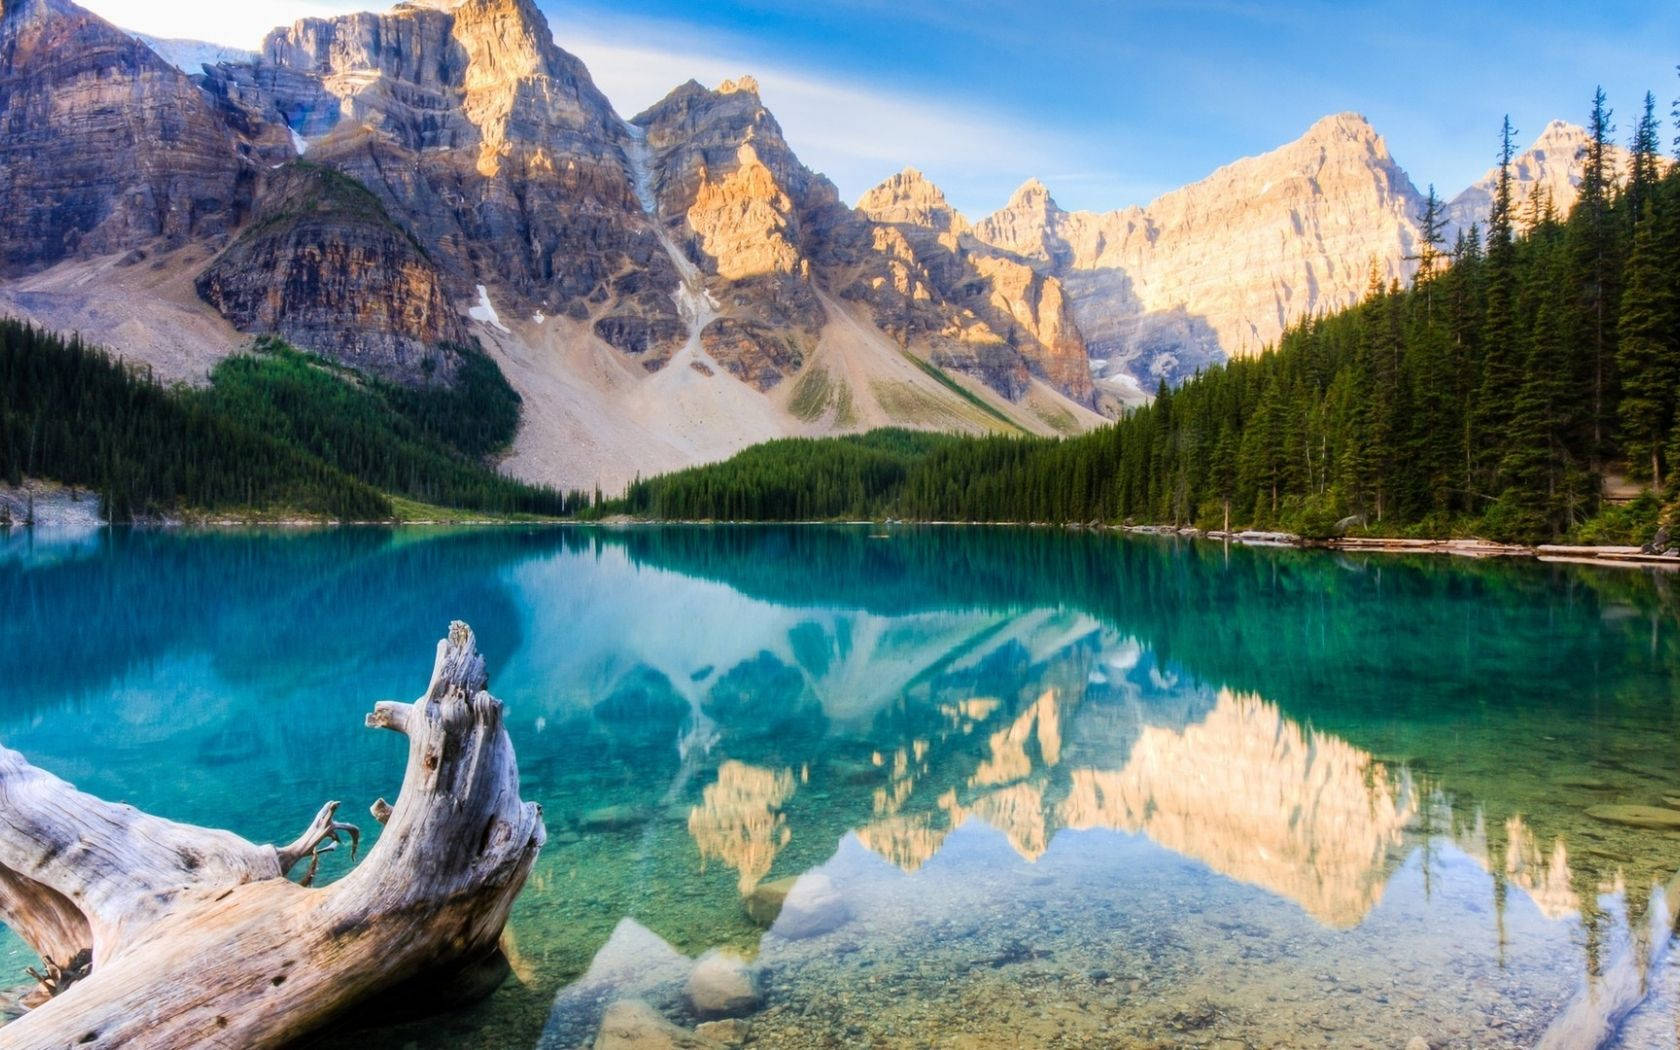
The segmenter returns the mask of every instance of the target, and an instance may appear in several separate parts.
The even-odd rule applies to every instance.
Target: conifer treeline
[[[434,503],[483,511],[561,514],[579,509],[581,498],[515,483],[481,464],[478,457],[509,440],[517,423],[518,399],[487,357],[469,349],[460,390],[405,390],[362,377],[346,377],[319,361],[278,344],[265,344],[259,354],[231,357],[214,368],[209,389],[165,388],[78,338],[64,339],[15,321],[0,320],[0,482],[17,485],[26,477],[45,478],[96,491],[110,520],[171,516],[186,511],[297,511],[343,520],[385,520],[394,515],[388,492]]]
[[[1519,207],[1512,198],[1513,127],[1504,123],[1491,221],[1443,244],[1444,210],[1432,187],[1424,208],[1416,277],[1406,290],[1374,279],[1362,305],[1288,330],[1274,352],[1211,369],[1112,425],[1073,439],[840,439],[773,443],[723,464],[637,482],[616,509],[670,519],[796,519],[893,515],[922,520],[1166,523],[1290,528],[1320,534],[1350,516],[1375,531],[1476,532],[1505,539],[1547,539],[1566,535],[1600,512],[1604,476],[1621,472],[1662,492],[1680,464],[1680,172],[1662,160],[1654,98],[1648,94],[1631,139],[1632,171],[1613,170],[1611,115],[1601,91],[1594,99],[1579,199],[1566,219],[1540,194]]]

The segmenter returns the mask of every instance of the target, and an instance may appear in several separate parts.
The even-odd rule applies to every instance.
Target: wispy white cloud
[[[1028,121],[889,85],[874,87],[830,73],[817,75],[763,60],[754,41],[649,19],[574,20],[556,12],[555,27],[560,45],[583,59],[600,87],[624,116],[633,116],[691,77],[709,86],[749,73],[759,81],[763,98],[802,161],[833,179],[845,200],[854,200],[875,183],[908,165],[920,168],[945,189],[955,205],[973,216],[1000,206],[1012,188],[1031,174],[1075,168],[1083,163],[1076,142]],[[321,17],[386,6],[377,0],[188,0],[163,4],[153,0],[81,0],[88,9],[125,28],[162,37],[193,39],[254,49],[270,29],[306,17]],[[1078,179],[1082,191],[1099,179]]]
[[[682,81],[693,79],[709,86],[749,73],[758,80],[765,105],[777,118],[791,146],[807,165],[828,175],[850,201],[876,183],[906,166],[917,166],[945,188],[959,208],[988,210],[1003,203],[981,186],[1011,186],[1031,173],[1061,167],[1071,148],[1059,136],[1005,116],[934,99],[869,88],[722,54],[627,45],[607,38],[566,34],[563,45],[586,62],[597,84],[627,117],[656,102]]]

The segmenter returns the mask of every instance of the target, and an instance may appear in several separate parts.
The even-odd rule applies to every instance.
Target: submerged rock
[[[726,1019],[703,1022],[696,1026],[697,1034],[728,1046],[738,1046],[745,1042],[750,1030],[750,1022],[737,1018]]]
[[[728,954],[714,953],[702,959],[695,967],[685,987],[685,994],[695,1013],[706,1018],[735,1017],[752,1011],[758,1007],[759,996],[752,973],[741,960]]]
[[[1615,786],[1600,778],[1587,775],[1563,775],[1553,779],[1554,784],[1561,787],[1567,787],[1598,791],[1611,790]]]
[[[626,804],[618,804],[598,808],[584,813],[578,819],[578,826],[585,831],[602,831],[619,830],[639,824],[647,819],[649,813],[638,807]]]
[[[791,940],[809,938],[829,932],[845,924],[851,917],[850,908],[828,877],[818,874],[807,874],[799,879],[787,894],[772,928],[774,933]]]
[[[1603,822],[1634,828],[1664,830],[1680,830],[1680,810],[1666,809],[1647,805],[1612,804],[1589,807],[1585,812],[1587,816]]]
[[[791,876],[760,884],[743,898],[743,908],[750,920],[763,927],[768,927],[774,924],[782,909],[788,895],[798,880],[798,876]]]
[[[619,1000],[608,1008],[593,1046],[595,1050],[710,1050],[723,1044],[671,1023],[642,1000]]]

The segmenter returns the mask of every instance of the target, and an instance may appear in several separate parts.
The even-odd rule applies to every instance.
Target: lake
[[[550,835],[503,941],[513,974],[490,999],[459,1012],[328,1034],[326,1048],[590,1047],[611,1001],[636,997],[685,1027],[698,1023],[683,988],[695,961],[719,951],[740,958],[757,993],[747,1037],[763,1047],[1314,1046],[1532,1047],[1564,1016],[1592,1016],[1631,986],[1636,1004],[1611,1045],[1676,1047],[1680,979],[1664,887],[1680,872],[1680,579],[1598,567],[1274,550],[1039,529],[675,528],[98,533],[72,540],[0,535],[0,742],[95,795],[268,842],[291,840],[329,797],[372,835],[367,804],[398,789],[405,744],[361,725],[374,700],[417,696],[450,619],[471,623],[508,716],[526,799],[541,802]],[[13,937],[0,946],[1,984],[19,983],[33,956]],[[349,859],[327,856],[322,878],[343,874]]]

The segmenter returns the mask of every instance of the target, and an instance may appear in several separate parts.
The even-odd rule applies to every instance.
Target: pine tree
[[[1646,92],[1643,109],[1630,146],[1632,168],[1628,182],[1626,203],[1630,224],[1637,223],[1645,213],[1660,178],[1658,159],[1661,150],[1659,125],[1655,113],[1655,95],[1651,92]]]
[[[1568,382],[1558,366],[1563,357],[1562,287],[1554,257],[1532,268],[1524,291],[1533,317],[1522,380],[1512,407],[1509,437],[1500,470],[1507,485],[1501,498],[1515,517],[1506,523],[1515,538],[1541,538],[1559,533],[1568,504],[1564,481],[1567,471],[1560,432],[1563,424],[1562,402],[1567,396]]]
[[[1482,330],[1483,360],[1475,410],[1475,432],[1469,452],[1477,464],[1471,483],[1474,489],[1480,474],[1494,492],[1498,491],[1497,468],[1509,443],[1512,405],[1521,383],[1521,352],[1518,346],[1514,307],[1515,283],[1512,220],[1511,162],[1514,154],[1514,130],[1508,115],[1502,125],[1500,158],[1494,198],[1490,214],[1483,297],[1486,305]]]
[[[1432,285],[1442,258],[1441,248],[1445,241],[1446,218],[1443,204],[1438,197],[1435,186],[1431,182],[1428,189],[1423,211],[1417,217],[1419,229],[1418,254],[1412,257],[1418,264],[1414,280],[1415,286],[1424,290],[1426,311],[1433,307]]]
[[[1619,362],[1624,381],[1619,417],[1625,448],[1633,463],[1647,467],[1654,488],[1661,489],[1664,476],[1664,444],[1675,421],[1676,403],[1680,393],[1680,337],[1677,327],[1680,317],[1674,284],[1674,263],[1658,236],[1658,217],[1650,203],[1639,222],[1628,264],[1627,282],[1621,298],[1619,321]]]
[[[1589,136],[1577,202],[1569,223],[1571,264],[1567,280],[1575,291],[1570,343],[1580,354],[1575,372],[1591,393],[1586,423],[1589,433],[1589,461],[1596,474],[1609,450],[1608,442],[1613,429],[1613,401],[1615,393],[1615,320],[1619,300],[1617,234],[1610,215],[1611,195],[1616,176],[1608,151],[1613,127],[1604,91],[1596,89],[1588,128]]]

